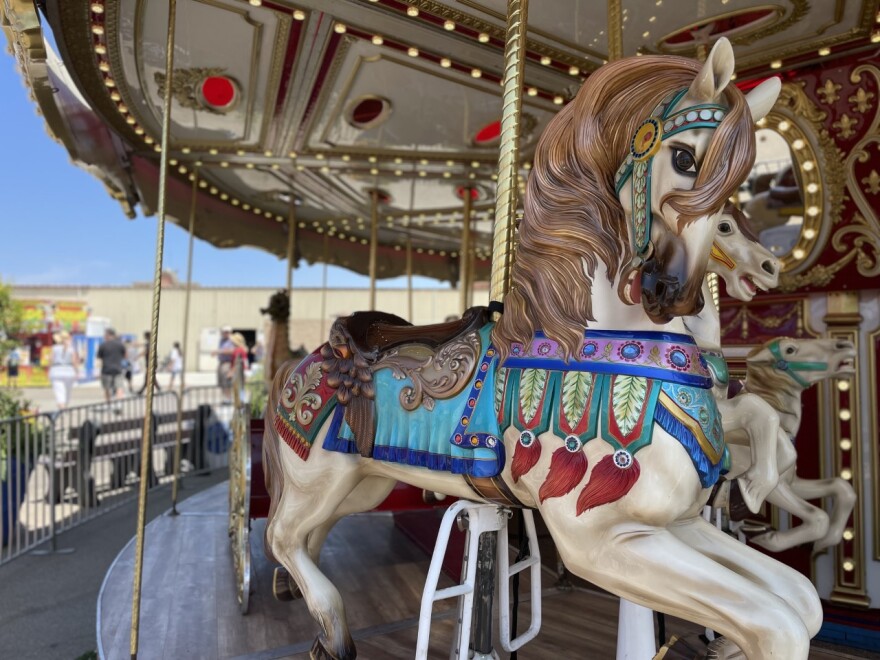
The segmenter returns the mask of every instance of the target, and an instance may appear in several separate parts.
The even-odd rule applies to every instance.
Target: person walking
[[[139,354],[137,347],[131,338],[126,338],[123,342],[125,347],[126,355],[123,365],[124,372],[124,378],[127,384],[127,393],[133,396],[134,392],[132,383],[133,375],[137,369]]]
[[[104,340],[98,350],[97,356],[101,361],[101,377],[102,387],[104,391],[105,401],[109,404],[112,399],[123,398],[124,363],[126,359],[126,349],[113,328],[106,328],[104,335]]]
[[[8,356],[7,361],[7,387],[12,388],[17,388],[18,383],[20,359],[20,355],[17,347],[13,347]]]
[[[77,369],[80,365],[80,359],[73,346],[71,335],[66,331],[61,331],[53,334],[53,345],[50,355],[50,363],[49,376],[58,409],[62,410],[66,408],[70,401],[71,393],[77,374]]]
[[[232,330],[231,326],[223,326],[221,329],[221,335],[218,350],[213,353],[218,357],[217,376],[217,381],[221,391],[222,403],[227,404],[231,403],[232,397],[232,374],[233,352],[235,348],[231,338]]]
[[[169,384],[169,388],[173,388],[176,377],[183,377],[181,376],[183,369],[183,359],[181,347],[179,342],[174,342],[173,346],[169,355],[169,369],[171,373]]]
[[[143,395],[146,389],[148,380],[150,361],[150,353],[151,335],[150,331],[144,331],[144,344],[140,356],[144,357],[144,366],[145,379],[141,388],[138,392],[139,395]],[[157,391],[161,391],[161,389],[157,377],[154,381],[154,386]]]

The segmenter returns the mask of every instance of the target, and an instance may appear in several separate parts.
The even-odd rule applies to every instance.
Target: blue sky
[[[0,280],[20,284],[54,284],[125,285],[137,281],[152,281],[157,222],[156,216],[127,220],[118,203],[110,198],[99,181],[71,163],[65,148],[50,138],[17,70],[14,58],[3,48],[0,57],[0,105],[5,127],[0,158],[0,180],[3,192],[0,208],[0,229],[3,233],[0,254]],[[286,281],[284,263],[273,256],[254,248],[218,249],[197,239],[194,251],[193,280],[203,286],[283,286]],[[182,279],[186,272],[187,236],[185,231],[169,221],[166,226],[164,268],[177,271]],[[331,265],[327,280],[333,287],[368,287],[368,278]],[[294,287],[321,287],[322,266],[302,266],[294,272]],[[406,287],[405,277],[379,282],[380,287]],[[416,286],[449,286],[426,278],[415,278]]]

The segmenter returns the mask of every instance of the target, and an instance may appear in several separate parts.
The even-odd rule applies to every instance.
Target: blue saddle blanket
[[[401,390],[414,384],[409,377],[397,379],[389,368],[374,371],[376,431],[372,458],[381,460],[476,477],[492,477],[500,474],[505,462],[504,449],[493,396],[497,361],[495,349],[491,345],[489,336],[493,326],[489,323],[480,330],[481,358],[469,383],[456,396],[436,401],[430,410],[423,405],[409,412],[400,405]],[[334,411],[332,421],[323,445],[324,449],[346,453],[358,453],[352,432],[344,419],[345,406],[338,405]]]

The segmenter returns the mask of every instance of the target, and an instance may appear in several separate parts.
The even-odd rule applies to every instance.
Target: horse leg
[[[361,481],[343,501],[331,517],[312,531],[309,536],[308,543],[309,554],[315,564],[319,561],[320,552],[328,535],[337,522],[347,515],[369,511],[382,503],[396,484],[395,480],[377,476],[368,476]]]
[[[579,526],[568,524],[552,531],[566,565],[576,574],[635,603],[682,618],[719,631],[739,646],[750,660],[768,660],[778,658],[790,660],[808,660],[810,637],[799,615],[784,600],[745,577],[723,566],[680,540],[667,529],[630,522],[613,524],[599,529],[577,530]]]
[[[852,512],[856,499],[856,494],[850,483],[839,477],[824,479],[809,480],[800,478],[795,475],[791,483],[792,492],[806,500],[831,497],[834,503],[827,532],[814,543],[814,552],[820,552],[839,543],[842,539],[844,530]]]
[[[312,657],[333,660],[350,660],[356,658],[356,650],[347,624],[344,605],[341,596],[335,586],[320,570],[308,552],[308,539],[311,532],[328,521],[342,502],[361,480],[357,470],[336,470],[331,487],[324,489],[315,488],[313,482],[310,489],[294,489],[290,483],[284,490],[281,501],[267,531],[267,536],[273,553],[289,572],[298,586],[313,618],[320,624],[323,634],[316,642],[312,650]],[[311,460],[317,459],[318,455],[312,454]]]
[[[827,536],[829,529],[829,517],[825,511],[810,504],[793,492],[790,484],[782,480],[766,500],[802,520],[802,524],[785,531],[771,531],[752,538],[752,542],[772,552],[780,552],[805,543],[811,543]]]
[[[745,577],[762,588],[783,598],[799,616],[811,637],[818,633],[823,615],[820,601],[812,583],[800,573],[741,543],[699,517],[671,525],[668,529],[678,538],[693,548],[727,568]]]

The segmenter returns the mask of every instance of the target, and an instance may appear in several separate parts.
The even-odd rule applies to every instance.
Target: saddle
[[[467,332],[479,329],[489,321],[488,307],[478,306],[466,310],[461,319],[441,323],[417,326],[394,314],[372,311],[355,313],[348,317],[339,318],[333,327],[344,332],[362,353],[374,353],[379,354],[403,344],[416,343],[436,348]]]
[[[489,320],[488,307],[479,306],[468,309],[460,319],[444,323],[416,326],[395,315],[382,312],[356,312],[350,316],[337,319],[331,327],[328,343],[321,348],[321,369],[327,376],[326,385],[336,390],[337,401],[345,407],[345,421],[353,432],[358,451],[363,457],[372,457],[375,439],[375,387],[373,381],[373,366],[394,349],[407,344],[419,344],[434,351],[463,335],[481,329]]]

